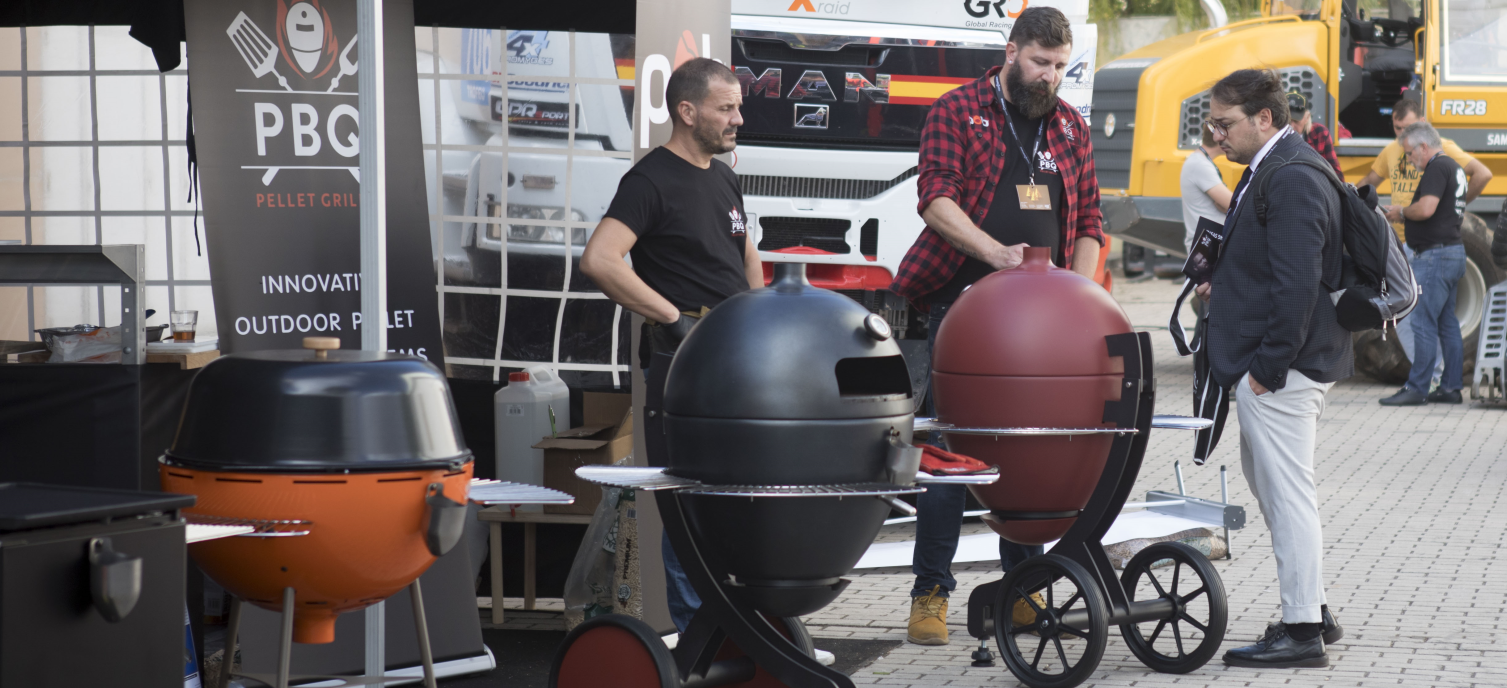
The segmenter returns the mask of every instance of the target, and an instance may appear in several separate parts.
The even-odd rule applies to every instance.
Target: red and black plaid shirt
[[[1313,123],[1309,132],[1305,136],[1305,141],[1326,160],[1334,169],[1341,179],[1344,179],[1344,174],[1339,165],[1336,152],[1333,147],[1329,131],[1321,124]]]
[[[921,135],[918,186],[918,213],[939,197],[952,198],[977,226],[982,226],[1004,166],[1009,136],[992,78],[1002,70],[997,65],[976,81],[958,87],[938,98],[928,115]],[[1093,237],[1103,244],[1100,198],[1087,123],[1072,106],[1060,100],[1046,127],[1046,147],[1062,176],[1064,191],[1059,224],[1062,230],[1062,253],[1066,265],[1071,266],[1076,238]],[[967,258],[935,230],[927,226],[902,260],[890,289],[922,310],[927,310],[926,297],[949,282]]]

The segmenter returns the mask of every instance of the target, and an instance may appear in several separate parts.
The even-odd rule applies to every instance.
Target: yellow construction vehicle
[[[1179,256],[1184,254],[1179,175],[1183,162],[1198,149],[1201,122],[1208,116],[1210,86],[1222,76],[1242,68],[1273,68],[1311,103],[1312,116],[1338,137],[1334,144],[1348,181],[1359,183],[1382,148],[1394,138],[1390,117],[1394,104],[1404,98],[1419,100],[1430,123],[1493,171],[1494,179],[1470,206],[1462,230],[1470,262],[1460,288],[1457,310],[1465,337],[1467,367],[1472,363],[1487,288],[1507,276],[1490,258],[1491,230],[1507,194],[1507,0],[1359,0],[1287,0],[1264,0],[1261,16],[1160,41],[1110,61],[1096,73],[1091,126],[1107,231],[1127,242]],[[1357,336],[1357,367],[1385,381],[1402,381],[1409,366],[1394,338],[1377,332]],[[1232,188],[1244,168],[1220,157],[1219,168]],[[1390,183],[1384,180],[1377,191],[1387,195]]]

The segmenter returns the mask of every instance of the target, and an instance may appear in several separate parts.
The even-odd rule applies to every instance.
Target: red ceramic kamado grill
[[[557,656],[550,677],[551,688],[676,688],[726,686],[852,688],[849,678],[816,662],[810,640],[798,617],[817,611],[835,599],[848,584],[844,577],[868,548],[892,507],[914,514],[915,510],[895,497],[925,490],[917,482],[988,483],[995,475],[938,478],[919,474],[920,450],[910,445],[913,402],[909,372],[885,321],[842,295],[810,286],[802,264],[780,264],[772,285],[727,299],[699,323],[674,356],[657,356],[648,371],[645,430],[651,468],[584,466],[576,474],[600,484],[655,491],[657,505],[676,554],[703,603],[672,652],[642,621],[622,615],[597,616],[572,630]]]
[[[338,339],[310,337],[304,351],[265,351],[225,356],[204,367],[193,380],[175,441],[159,462],[164,491],[198,496],[197,504],[184,512],[190,522],[253,526],[254,533],[189,545],[197,566],[234,596],[226,647],[234,647],[241,600],[284,614],[278,672],[277,687],[288,685],[289,643],[333,642],[336,616],[378,603],[406,587],[411,589],[427,683],[433,686],[433,671],[417,578],[461,539],[468,500],[491,504],[571,503],[570,495],[538,487],[472,479],[472,454],[464,445],[444,374],[422,358],[400,354],[338,350]],[[219,685],[228,679],[231,662],[227,661]]]
[[[1149,335],[1135,332],[1114,298],[1090,280],[1051,265],[1049,248],[1026,248],[1023,265],[982,278],[959,296],[937,334],[933,354],[936,419],[918,419],[915,428],[942,431],[950,449],[999,467],[1001,479],[993,485],[970,487],[989,512],[983,519],[1000,537],[1022,544],[1058,543],[1047,553],[1014,566],[1002,580],[976,587],[968,602],[968,631],[981,641],[976,664],[990,664],[987,639],[992,633],[1011,672],[1031,688],[1076,686],[1093,673],[1106,647],[1108,625],[1118,625],[1133,653],[1154,670],[1186,674],[1207,662],[1224,638],[1227,616],[1225,595],[1218,573],[1204,555],[1178,542],[1159,543],[1142,550],[1117,576],[1101,543],[1133,488],[1152,428],[1200,429],[1210,423],[1201,419],[1153,415],[1154,385]]]

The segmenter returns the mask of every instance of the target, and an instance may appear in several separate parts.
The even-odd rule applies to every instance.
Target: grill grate
[[[831,218],[782,217],[762,216],[758,218],[762,236],[757,248],[762,251],[770,251],[799,246],[814,248],[836,254],[848,254],[852,250],[846,240],[846,234],[851,225],[851,221]]]
[[[765,196],[859,200],[872,198],[917,175],[917,168],[913,167],[891,180],[870,180],[754,175],[738,175],[743,196]]]

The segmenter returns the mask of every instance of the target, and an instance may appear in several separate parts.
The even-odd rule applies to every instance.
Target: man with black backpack
[[[1384,406],[1416,406],[1432,402],[1462,404],[1463,342],[1455,312],[1459,280],[1463,277],[1467,260],[1460,229],[1466,204],[1467,177],[1463,168],[1443,152],[1443,143],[1437,131],[1425,120],[1407,126],[1398,139],[1411,164],[1422,172],[1410,205],[1400,210],[1406,229],[1407,244],[1413,250],[1412,267],[1423,290],[1419,304],[1411,316],[1415,362],[1434,360],[1436,340],[1443,349],[1444,370],[1437,389],[1430,393],[1429,384],[1433,371],[1432,366],[1414,365],[1404,388],[1396,394],[1379,401]]]
[[[1322,540],[1313,467],[1317,422],[1324,409],[1326,393],[1335,382],[1354,374],[1350,333],[1340,323],[1329,287],[1342,283],[1342,199],[1327,173],[1310,164],[1328,165],[1288,127],[1289,114],[1282,79],[1271,70],[1239,70],[1214,84],[1208,126],[1231,161],[1250,165],[1234,192],[1235,201],[1224,228],[1225,241],[1210,283],[1197,288],[1210,310],[1206,343],[1211,374],[1217,386],[1235,389],[1243,471],[1269,528],[1277,560],[1282,614],[1256,644],[1227,651],[1223,659],[1229,665],[1261,668],[1329,666],[1324,642],[1338,640],[1343,632],[1327,609],[1323,583]],[[1255,203],[1251,180],[1268,164],[1276,170],[1262,177],[1264,199]]]

